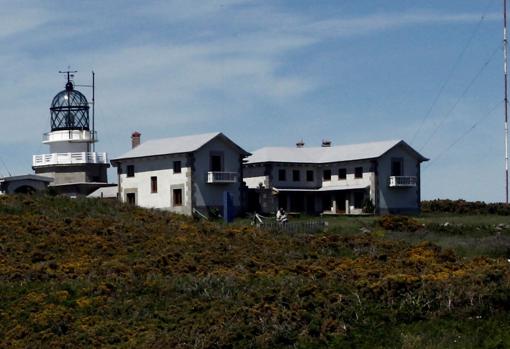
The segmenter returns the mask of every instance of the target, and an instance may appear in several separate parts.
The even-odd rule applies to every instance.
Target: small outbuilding
[[[12,176],[0,178],[0,194],[32,193],[45,191],[48,187],[51,182],[53,182],[53,178],[38,175],[30,174],[24,175]]]

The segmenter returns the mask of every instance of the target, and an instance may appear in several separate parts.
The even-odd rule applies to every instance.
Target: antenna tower
[[[503,0],[503,17],[504,21],[503,38],[504,64],[504,123],[505,145],[505,203],[508,204],[509,202],[508,174],[508,114],[508,50],[507,27],[507,0]]]

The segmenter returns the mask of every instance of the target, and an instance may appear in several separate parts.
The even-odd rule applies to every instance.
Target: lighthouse
[[[49,146],[49,153],[33,155],[32,167],[36,174],[54,178],[50,186],[58,193],[73,196],[87,195],[100,187],[109,186],[107,182],[107,170],[109,166],[106,152],[96,152],[94,144],[98,140],[97,133],[93,128],[94,122],[90,117],[90,104],[84,94],[75,89],[73,80],[75,71],[65,71],[66,79],[65,89],[57,93],[51,102],[50,111],[50,132],[44,133],[42,143]]]

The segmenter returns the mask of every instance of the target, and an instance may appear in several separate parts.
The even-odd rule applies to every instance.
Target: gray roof
[[[32,174],[28,174],[26,175],[18,175],[0,178],[0,181],[5,182],[15,181],[26,180],[31,180],[48,182],[53,182],[54,178],[38,175]]]
[[[151,156],[185,153],[194,152],[215,138],[220,137],[238,148],[240,152],[247,156],[251,155],[219,131],[214,133],[210,133],[177,137],[151,140],[142,143],[135,148],[116,158],[111,160],[113,162],[118,160]]]
[[[115,198],[117,197],[118,187],[116,186],[111,186],[107,187],[103,187],[99,188],[91,193],[92,194],[87,195],[87,197],[96,198]]]
[[[356,160],[378,158],[397,145],[402,145],[410,149],[422,161],[427,161],[428,159],[424,157],[402,140],[391,140],[385,141],[357,144],[342,145],[327,147],[304,147],[300,148],[294,147],[267,147],[254,151],[252,156],[247,158],[247,164],[270,162],[299,163],[310,163],[314,164]]]

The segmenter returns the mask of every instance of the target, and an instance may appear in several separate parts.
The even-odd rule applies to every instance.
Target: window
[[[173,172],[174,174],[179,173],[181,173],[181,161],[174,161],[173,164]]]
[[[156,176],[152,176],[151,179],[151,193],[157,193],[158,189],[157,188],[157,178]]]
[[[330,181],[331,179],[331,170],[329,169],[325,169],[323,172],[323,180],[326,181]]]
[[[314,181],[314,171],[312,170],[307,170],[306,175],[306,177],[307,181],[311,182]]]
[[[298,170],[294,170],[293,169],[292,174],[293,181],[300,181],[300,171]]]
[[[128,165],[127,168],[127,177],[134,177],[135,172],[134,165]]]
[[[173,189],[173,206],[182,206],[182,189]]]
[[[284,169],[279,169],[278,172],[278,180],[281,181],[286,181],[286,170]]]
[[[362,178],[363,176],[363,167],[356,167],[355,170],[355,178]]]
[[[222,156],[220,155],[211,155],[210,160],[210,171],[215,172],[221,172],[222,170]]]
[[[127,203],[131,205],[135,205],[136,203],[136,194],[134,193],[127,193],[126,195],[126,199]]]
[[[391,166],[391,176],[402,176],[403,174],[403,160],[401,159],[392,159]]]
[[[345,168],[340,168],[338,171],[338,179],[341,180],[345,180],[346,178],[346,176],[347,172]]]

